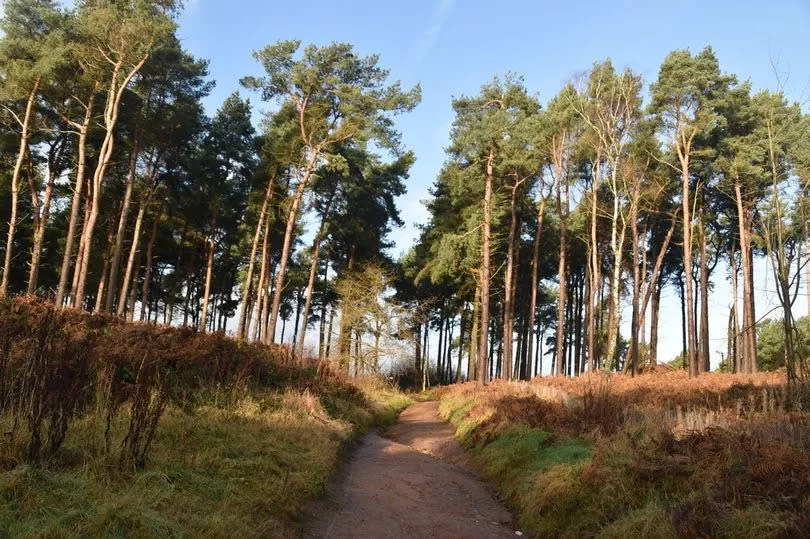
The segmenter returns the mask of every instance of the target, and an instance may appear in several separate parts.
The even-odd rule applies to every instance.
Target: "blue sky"
[[[649,83],[655,79],[660,62],[672,49],[687,48],[696,51],[709,44],[715,49],[724,70],[751,81],[755,88],[776,87],[773,63],[787,80],[786,92],[792,100],[803,101],[810,96],[810,0],[717,0],[669,2],[621,0],[613,1],[513,1],[489,2],[450,0],[398,2],[372,1],[309,1],[300,3],[251,0],[187,0],[179,31],[185,47],[194,54],[210,60],[210,72],[218,85],[206,103],[210,114],[236,88],[240,77],[260,72],[250,52],[280,39],[295,38],[318,44],[340,41],[352,42],[361,54],[379,53],[383,65],[406,86],[421,82],[424,98],[416,110],[398,120],[405,146],[416,153],[417,160],[408,183],[408,193],[399,200],[406,227],[395,232],[395,255],[411,246],[415,226],[427,217],[421,202],[443,161],[452,117],[450,101],[453,96],[474,93],[494,75],[512,71],[522,74],[529,89],[546,102],[566,81],[589,68],[594,61],[610,57],[618,67],[631,67]],[[712,337],[722,349],[729,302],[724,269],[718,267],[712,299]],[[680,314],[673,290],[665,298],[661,355],[672,356],[680,350]],[[765,279],[760,284],[763,307],[771,301]],[[801,315],[806,302],[799,300]]]

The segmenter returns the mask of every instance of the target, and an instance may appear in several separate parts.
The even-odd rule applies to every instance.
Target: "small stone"
[[[515,531],[515,535],[520,536],[524,535],[523,534],[521,531],[517,530]]]

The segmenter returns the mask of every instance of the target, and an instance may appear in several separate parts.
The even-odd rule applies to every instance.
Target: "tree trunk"
[[[482,234],[482,262],[480,272],[481,302],[481,328],[488,328],[490,316],[490,260],[492,197],[494,166],[495,153],[491,150],[487,160],[483,215]],[[488,358],[488,331],[482,329],[480,338],[478,356],[479,362],[479,381],[485,384],[488,380],[487,362]]]
[[[529,320],[529,326],[528,347],[527,358],[533,358],[533,352],[536,314],[537,304],[537,298],[539,282],[539,258],[540,244],[546,200],[546,198],[541,192],[541,201],[538,208],[537,226],[534,239],[531,263],[530,262],[531,285],[530,302],[528,314]]]
[[[631,325],[631,336],[630,359],[632,376],[636,376],[639,360],[639,352],[640,298],[640,286],[641,276],[639,264],[639,237],[637,219],[638,200],[636,200],[630,215],[631,233],[633,244],[632,248],[633,280],[632,314]]]
[[[614,194],[613,211],[611,222],[611,251],[613,255],[613,263],[610,283],[609,312],[607,346],[607,353],[606,357],[609,365],[614,369],[616,360],[616,352],[618,341],[621,310],[620,301],[620,290],[624,241],[626,232],[626,223],[620,208],[617,181],[616,177],[617,173],[616,167],[614,165],[611,177],[611,186]],[[619,223],[620,219],[622,221],[620,230]]]
[[[756,323],[753,308],[753,270],[751,252],[750,225],[750,211],[744,206],[740,182],[738,177],[735,182],[735,195],[737,207],[740,242],[741,264],[743,276],[743,321],[741,331],[742,350],[741,359],[741,372],[748,374],[756,371]]]
[[[688,153],[682,152],[678,145],[680,155],[682,178],[682,207],[683,229],[683,259],[686,276],[685,281],[685,302],[688,307],[686,314],[687,353],[686,360],[690,376],[696,376],[699,371],[698,367],[697,346],[695,332],[695,317],[692,307],[694,300],[694,295],[692,277],[692,242],[689,173],[689,158]]]
[[[264,319],[263,314],[266,313],[268,280],[268,273],[269,255],[268,251],[269,239],[269,225],[270,221],[268,218],[265,222],[262,243],[260,272],[256,290],[256,297],[253,317],[255,320],[255,325],[253,335],[253,341],[260,341],[263,337],[266,342],[267,336],[263,333],[264,327],[263,321]]]
[[[727,364],[731,371],[735,373],[739,371],[739,358],[738,354],[739,348],[739,309],[738,305],[739,299],[739,270],[736,258],[736,252],[737,242],[732,242],[729,251],[729,259],[732,287],[732,300],[729,317],[728,337],[727,338],[728,343]]]
[[[700,246],[700,303],[699,358],[699,373],[707,372],[711,371],[710,364],[709,318],[708,267],[708,259],[704,204],[700,208],[699,218],[700,234],[699,232]]]
[[[240,307],[237,331],[237,338],[244,338],[246,334],[245,327],[247,308],[251,294],[251,287],[253,283],[256,253],[258,247],[258,243],[267,213],[268,206],[273,196],[273,188],[274,178],[271,177],[266,188],[265,195],[258,218],[253,238],[248,265],[243,285],[242,299],[240,303]]]
[[[325,358],[331,358],[331,346],[332,336],[333,324],[335,313],[334,307],[330,308],[329,322],[327,330],[326,339]]]
[[[318,357],[321,362],[324,358],[324,347],[325,329],[327,309],[328,305],[324,297],[322,300],[320,322]],[[329,259],[327,255],[323,278],[324,291],[326,291],[328,283]]]
[[[480,283],[477,283],[473,305],[472,320],[468,356],[467,381],[478,380],[478,359],[477,355],[480,338],[480,300],[481,290]]]
[[[299,329],[301,309],[302,298],[302,294],[300,288],[296,293],[295,299],[296,301],[296,306],[294,328],[293,335],[291,341],[292,347],[294,347],[297,340]]]
[[[308,162],[294,195],[290,209],[287,216],[287,220],[281,255],[277,272],[268,331],[269,344],[274,343],[274,337],[285,279],[287,266],[292,244],[292,239],[298,215],[299,208],[307,186],[311,178],[318,152],[313,151]]]
[[[24,116],[21,125],[20,141],[16,160],[11,179],[11,207],[4,262],[2,280],[0,280],[0,299],[8,294],[8,285],[10,280],[11,264],[13,257],[13,251],[17,220],[20,176],[24,158],[28,151],[29,130],[34,111],[34,105],[41,81],[41,77],[37,77],[27,100]]]
[[[92,118],[95,98],[99,85],[95,81],[87,103],[82,124],[74,125],[78,130],[76,180],[71,205],[70,215],[66,232],[65,247],[60,272],[60,276],[55,299],[55,305],[62,307],[73,256],[73,246],[79,215],[85,181],[86,161],[86,145],[90,122]]]
[[[215,209],[212,216],[211,229],[207,244],[208,249],[206,267],[206,274],[203,299],[202,311],[200,321],[200,330],[205,331],[207,320],[212,283],[214,257],[216,248],[215,236],[217,220],[217,214]]]
[[[139,135],[136,127],[136,133],[130,157],[129,168],[126,181],[124,197],[120,213],[109,275],[108,289],[105,307],[105,312],[113,312],[118,283],[118,274],[120,263],[131,200],[132,193],[135,180],[139,147]],[[119,302],[126,301],[126,296],[121,296]]]
[[[99,280],[96,296],[96,300],[93,312],[96,313],[100,312],[102,306],[105,290],[106,277],[110,268],[110,260],[114,237],[114,232],[112,226],[108,224],[108,233],[106,242],[106,246],[103,257],[103,264],[101,276]]]
[[[599,368],[599,354],[597,348],[597,339],[596,316],[600,308],[596,303],[597,293],[600,288],[600,259],[598,253],[598,232],[597,228],[598,214],[598,193],[601,175],[601,156],[598,152],[593,162],[590,217],[589,271],[590,275],[590,282],[588,298],[587,335],[587,347],[591,372]]]
[[[313,296],[321,243],[325,234],[327,225],[327,220],[334,194],[334,192],[330,196],[325,209],[321,218],[319,229],[313,241],[312,258],[309,276],[305,294],[306,298],[303,313],[304,318],[302,327],[297,345],[297,355],[303,356],[304,343],[308,324],[308,319],[312,303]]]
[[[658,282],[652,283],[651,281],[650,286],[654,287],[654,291],[652,295],[650,327],[650,340],[649,344],[650,348],[650,365],[653,366],[657,365],[658,332],[661,291],[661,286]]]
[[[162,216],[162,212],[158,211],[155,215],[152,223],[152,227],[146,253],[144,281],[142,286],[141,301],[142,305],[140,319],[144,321],[144,306],[148,304],[149,300],[149,294],[151,283],[152,270],[154,257],[153,253],[157,235],[158,226]],[[134,312],[134,302],[133,300],[131,308]]]
[[[510,207],[510,226],[508,239],[507,264],[504,279],[504,290],[503,339],[503,349],[505,365],[504,376],[508,381],[513,379],[512,365],[513,361],[513,336],[515,268],[516,234],[518,225],[517,219],[516,198],[518,182],[512,188]]]
[[[443,364],[444,340],[444,335],[445,323],[443,315],[439,319],[438,331],[437,360],[436,359],[437,371],[438,383],[443,383]]]
[[[461,310],[459,328],[459,333],[458,356],[457,365],[454,382],[459,383],[461,379],[461,372],[463,356],[464,344],[464,339],[465,335],[464,331],[464,327],[465,322],[464,317],[466,310],[466,302]]]
[[[567,298],[567,263],[566,259],[567,243],[567,196],[568,190],[566,185],[566,199],[565,206],[563,205],[561,168],[558,173],[556,191],[558,216],[560,224],[558,279],[559,283],[558,291],[557,312],[556,345],[556,353],[554,374],[558,376],[564,374],[565,351],[565,321]]]
[[[32,193],[32,201],[34,205],[35,228],[34,233],[31,260],[29,270],[27,293],[32,295],[36,292],[38,285],[38,279],[43,242],[49,218],[54,186],[57,174],[56,173],[54,159],[50,157],[49,162],[49,173],[44,194],[41,212],[39,211],[38,198],[33,181],[31,181]]]
[[[112,156],[114,146],[115,130],[118,118],[121,100],[128,84],[141,68],[149,57],[148,53],[129,72],[119,84],[118,78],[122,65],[121,61],[114,65],[104,115],[105,135],[98,155],[98,159],[92,182],[93,190],[90,214],[83,231],[84,241],[84,249],[80,251],[77,267],[79,274],[74,302],[79,303],[84,302],[84,292],[92,245],[92,239],[95,226],[100,210],[101,192],[106,172]]]
[[[143,221],[147,208],[150,203],[153,192],[151,184],[147,189],[146,193],[142,196],[134,226],[130,248],[120,294],[121,302],[120,300],[115,313],[119,316],[123,316],[127,305],[127,300],[129,288],[136,256],[139,252],[141,231]]]
[[[576,314],[574,318],[574,361],[576,362],[574,366],[574,374],[579,374],[585,370],[585,362],[583,353],[582,338],[582,312],[585,302],[584,297],[585,278],[581,271],[577,273],[576,285],[577,283],[577,289]]]

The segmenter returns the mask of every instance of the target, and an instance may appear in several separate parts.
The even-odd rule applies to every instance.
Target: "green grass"
[[[122,472],[114,459],[100,455],[100,422],[91,417],[75,423],[58,458],[37,468],[18,464],[0,474],[0,536],[27,537],[288,537],[300,534],[302,505],[321,494],[340,462],[342,451],[357,435],[377,425],[390,423],[409,402],[406,397],[384,386],[368,384],[364,389],[366,400],[331,394],[323,399],[306,391],[266,392],[227,407],[199,406],[190,410],[170,407],[162,419],[145,470]]]

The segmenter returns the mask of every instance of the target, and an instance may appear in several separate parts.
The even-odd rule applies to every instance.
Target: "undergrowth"
[[[3,356],[0,366],[0,425],[4,434],[0,441],[0,537],[286,537],[299,535],[304,504],[321,493],[337,467],[344,447],[370,428],[390,424],[410,401],[380,378],[349,381],[326,370],[291,362],[282,349],[248,345],[216,335],[142,325],[127,325],[108,317],[93,317],[72,311],[55,312],[46,305],[18,300],[0,304],[0,334]],[[70,385],[71,408],[67,409],[54,399],[66,391],[46,377],[55,372],[65,381],[81,375],[82,385]],[[24,371],[32,355],[38,357],[41,372]],[[141,424],[138,444],[131,444],[135,423]],[[29,418],[32,410],[47,412],[39,418]],[[151,362],[149,381],[142,366]]]
[[[0,475],[0,535],[18,537],[287,537],[299,535],[303,505],[320,494],[338,465],[343,447],[359,434],[381,424],[390,423],[408,403],[407,398],[375,381],[362,382],[362,399],[295,388],[256,392],[224,407],[206,403],[187,410],[169,405],[157,432],[148,467],[126,472],[106,461],[98,448],[99,423],[90,417],[76,423],[58,456],[35,467],[24,463],[9,467]]]
[[[457,439],[467,447],[486,478],[493,482],[509,505],[518,513],[522,528],[537,537],[802,537],[810,530],[810,416],[784,397],[784,389],[772,375],[703,377],[693,381],[678,373],[635,377],[588,377],[575,381],[559,379],[541,380],[526,384],[493,383],[484,388],[470,383],[442,391],[440,411],[455,426]]]

